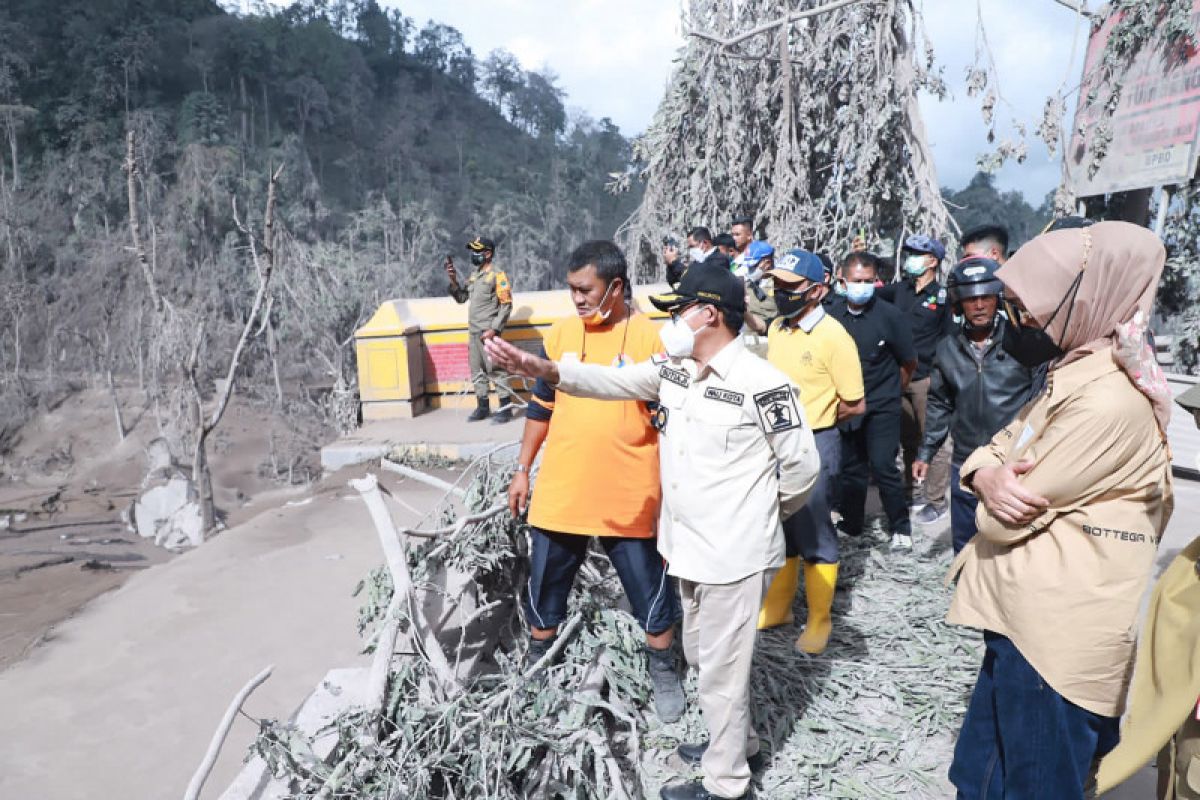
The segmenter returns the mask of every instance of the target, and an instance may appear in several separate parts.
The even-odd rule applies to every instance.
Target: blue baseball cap
[[[944,245],[939,241],[932,237],[924,235],[914,235],[906,238],[902,249],[908,251],[916,253],[933,255],[940,261],[944,259],[946,252]]]
[[[815,283],[823,283],[825,279],[825,270],[822,262],[815,254],[799,248],[790,250],[780,258],[776,260],[774,267],[765,274],[790,283],[798,283],[803,279],[807,279]]]
[[[775,249],[768,242],[760,240],[756,240],[749,243],[742,258],[742,263],[748,267],[752,267],[764,258],[773,257],[775,253]]]

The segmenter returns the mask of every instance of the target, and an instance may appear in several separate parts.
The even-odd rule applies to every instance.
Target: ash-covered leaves
[[[644,634],[629,613],[610,563],[598,549],[591,553],[576,579],[559,654],[550,667],[530,676],[525,661],[528,627],[517,600],[525,587],[525,529],[505,514],[465,530],[459,541],[435,541],[413,550],[413,573],[426,593],[444,590],[446,569],[469,569],[477,584],[478,604],[506,599],[492,625],[491,648],[451,696],[441,693],[424,658],[403,648],[393,661],[381,719],[361,712],[342,715],[324,733],[337,739],[332,753],[318,760],[310,743],[289,725],[265,722],[254,749],[298,798],[651,798],[666,782],[699,774],[669,756],[679,742],[700,740],[706,733],[697,703],[695,671],[688,676],[689,710],[681,722],[663,726],[654,715],[643,647]],[[760,633],[751,685],[754,722],[769,758],[769,768],[757,778],[760,798],[935,798],[948,791],[944,776],[980,656],[979,636],[943,623],[951,591],[941,584],[950,556],[944,543],[915,555],[887,553],[883,535],[876,529],[860,539],[844,539],[833,639],[825,655],[811,658],[797,654],[792,645],[805,615],[803,588],[796,602],[797,626]],[[391,582],[377,569],[364,583],[364,624],[379,620],[390,602]],[[467,494],[474,509],[486,504],[506,477],[506,470],[487,466],[477,473]],[[439,638],[452,662],[459,634],[451,628]]]

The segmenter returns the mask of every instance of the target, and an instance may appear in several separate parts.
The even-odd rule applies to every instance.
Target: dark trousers
[[[892,408],[868,411],[854,429],[842,433],[842,450],[840,508],[845,530],[852,534],[862,533],[868,484],[868,472],[875,480],[890,527],[890,532],[911,535],[911,525],[904,483],[896,462],[900,439],[901,415],[898,403],[893,403]]]
[[[557,628],[565,620],[569,596],[576,574],[586,558],[588,545],[594,537],[605,550],[621,582],[635,617],[644,630],[651,635],[663,633],[683,617],[676,584],[667,574],[665,564],[656,547],[656,539],[607,536],[596,537],[547,531],[531,527],[530,581],[524,603],[528,621],[535,627],[543,629]]]
[[[839,562],[837,535],[832,523],[831,511],[833,503],[833,493],[840,470],[842,444],[840,432],[835,427],[813,432],[820,459],[820,470],[808,501],[803,508],[783,523],[787,558],[802,556],[805,562],[831,564]]]
[[[961,729],[949,775],[962,800],[1082,800],[1093,762],[1117,745],[1119,718],[1105,717],[1083,709],[1056,693],[1041,677],[1007,637],[985,631],[986,647],[983,664]]]
[[[960,485],[960,475],[961,463],[952,463],[951,468],[950,490],[951,514],[951,526],[953,549],[955,554],[959,553],[974,536],[977,532],[976,515],[978,500],[976,496],[962,489]]]

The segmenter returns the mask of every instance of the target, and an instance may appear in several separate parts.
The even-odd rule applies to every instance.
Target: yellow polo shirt
[[[784,325],[785,320],[775,319],[768,331],[768,361],[786,374],[801,389],[801,399],[810,425],[815,431],[831,427],[837,423],[837,405],[839,400],[853,404],[865,396],[860,360],[855,342],[840,322],[819,307],[794,325]]]
[[[657,431],[651,425],[648,405],[639,401],[608,401],[578,397],[555,391],[553,401],[533,400],[552,414],[528,514],[530,524],[548,531],[586,535],[649,538],[655,536],[661,496]],[[658,336],[658,325],[644,315],[633,313],[627,320],[608,327],[586,327],[577,316],[555,322],[544,336],[543,347],[549,359],[611,366],[644,362],[663,349]]]

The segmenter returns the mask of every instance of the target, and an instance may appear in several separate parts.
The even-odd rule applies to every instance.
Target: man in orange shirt
[[[527,508],[531,533],[531,576],[523,602],[533,630],[528,657],[533,663],[549,650],[566,613],[568,596],[591,539],[595,536],[607,553],[623,585],[635,617],[646,632],[647,650],[657,713],[667,723],[681,718],[685,703],[673,644],[675,624],[682,615],[676,591],[657,549],[655,535],[660,502],[658,439],[647,404],[636,401],[611,402],[565,395],[539,379],[528,407],[521,448],[508,496],[514,516]],[[542,356],[553,360],[619,366],[646,361],[663,349],[654,323],[648,317],[630,312],[628,267],[622,251],[610,241],[588,241],[569,255],[566,280],[578,315],[557,321],[544,336]],[[544,444],[536,490],[530,499],[529,469]]]

